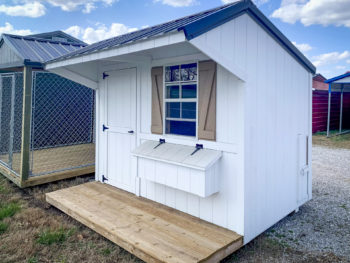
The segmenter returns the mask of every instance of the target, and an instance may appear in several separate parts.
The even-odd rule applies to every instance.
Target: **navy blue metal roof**
[[[81,42],[75,43],[63,41],[58,41],[30,36],[22,36],[6,34],[2,34],[2,41],[6,42],[25,62],[38,63],[44,63],[50,60],[52,60],[78,50],[87,45]]]
[[[350,72],[347,72],[347,73],[340,75],[330,79],[326,80],[325,83],[332,83],[338,80],[345,78],[350,77]]]
[[[62,60],[73,57],[80,56],[112,48],[140,40],[154,37],[171,32],[178,31],[183,31],[187,40],[190,40],[245,13],[249,15],[259,24],[294,57],[310,72],[315,73],[316,69],[312,63],[279,31],[253,3],[251,0],[242,0],[233,3],[202,12],[175,20],[133,32],[115,37],[92,44],[86,47],[50,61],[49,62]]]

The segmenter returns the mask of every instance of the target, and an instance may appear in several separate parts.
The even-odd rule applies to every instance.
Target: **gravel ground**
[[[316,252],[331,252],[338,256],[343,257],[350,262],[350,150],[344,149],[335,149],[318,146],[313,146],[313,199],[301,207],[299,212],[285,218],[268,231],[268,235],[276,241],[290,247],[300,251]]]

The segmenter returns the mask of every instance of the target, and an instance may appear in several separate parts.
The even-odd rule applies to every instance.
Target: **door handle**
[[[134,134],[134,132],[135,131],[131,130],[127,132],[130,134]]]

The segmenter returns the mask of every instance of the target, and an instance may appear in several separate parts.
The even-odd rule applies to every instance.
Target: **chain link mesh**
[[[30,163],[30,176],[34,176],[81,168],[94,165],[95,152],[94,145],[94,91],[88,88],[54,74],[45,72],[35,71],[33,74],[31,128]],[[22,133],[23,89],[23,73],[0,74],[0,163],[18,174],[20,173],[20,164]]]
[[[20,171],[20,154],[21,150],[22,116],[23,92],[23,73],[12,73],[10,74],[0,74],[0,146],[0,162],[18,174]]]
[[[33,97],[31,135],[31,166],[32,176],[45,174],[94,165],[94,140],[93,136],[94,122],[94,92],[90,89],[67,79],[61,77],[55,74],[44,72],[34,72],[33,79]]]

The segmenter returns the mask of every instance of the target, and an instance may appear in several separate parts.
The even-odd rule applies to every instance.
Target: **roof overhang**
[[[328,91],[331,92],[350,92],[350,72],[343,74],[327,80],[324,82],[330,85]]]
[[[253,4],[251,0],[243,0],[211,14],[205,17],[201,18],[183,26],[178,27],[176,30],[170,31],[173,36],[179,35],[182,42],[183,41],[189,41],[243,14],[247,14],[267,32],[272,37],[293,57],[308,71],[314,74],[316,70],[315,66],[284,36],[262,12]],[[73,57],[59,58],[48,63],[47,69],[68,63],[70,64],[81,63],[85,59],[92,60],[96,60],[100,58],[110,56],[110,52],[118,55],[132,53],[135,46],[140,52],[143,45],[147,46],[169,34],[170,33],[165,31],[161,37],[158,35],[139,40],[138,39],[133,42],[116,46],[109,46],[104,50],[91,51],[91,52],[79,54],[73,54]],[[176,33],[173,31],[179,31]],[[155,44],[153,47],[157,47]]]
[[[48,62],[45,67],[47,70],[56,69],[54,68],[64,67],[76,64],[107,59],[113,57],[123,56],[155,48],[163,47],[169,45],[181,43],[186,42],[185,34],[181,31],[179,32],[173,32],[154,38],[133,42],[129,44],[120,46],[110,49],[96,51],[96,52],[83,55],[76,57],[69,58],[61,61]]]

